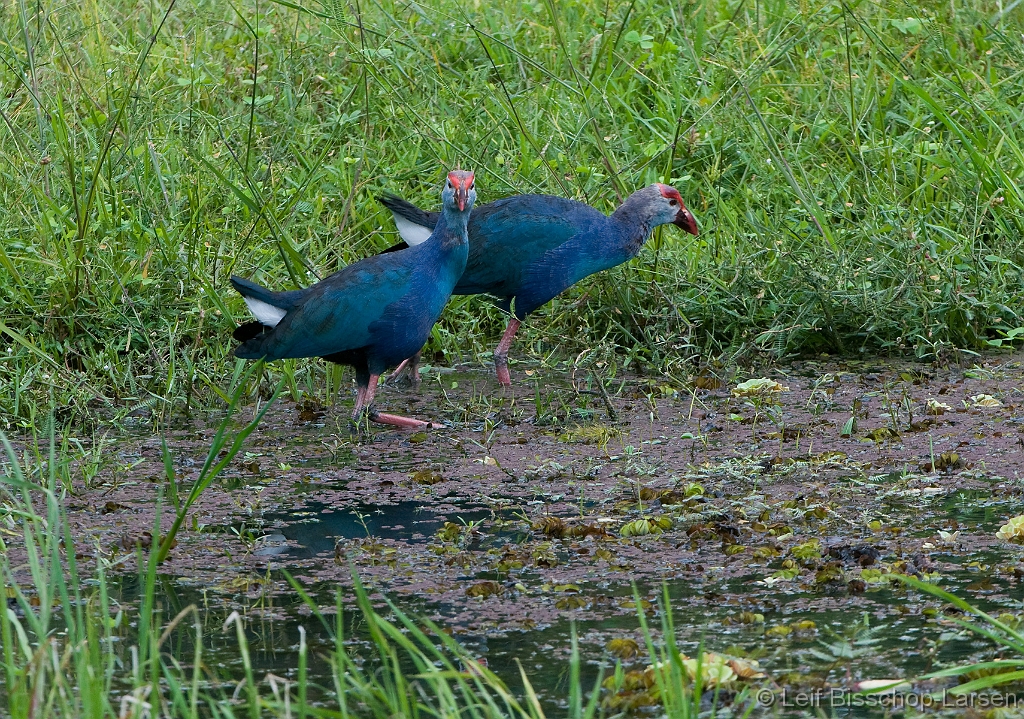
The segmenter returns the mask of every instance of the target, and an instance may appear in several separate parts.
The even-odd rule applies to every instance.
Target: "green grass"
[[[799,353],[905,353],[940,359],[1006,342],[1021,324],[1024,137],[1018,108],[1024,87],[1024,9],[992,0],[904,3],[743,0],[737,2],[383,1],[357,2],[176,0],[172,3],[96,0],[67,4],[16,0],[0,8],[0,427],[29,427],[53,405],[69,417],[121,417],[145,405],[160,416],[220,404],[216,388],[231,371],[229,330],[248,314],[226,282],[232,272],[278,287],[301,286],[394,242],[390,220],[371,198],[385,189],[433,207],[444,169],[458,164],[476,169],[481,201],[519,192],[550,192],[581,198],[607,211],[633,189],[659,179],[677,185],[703,228],[698,242],[670,228],[658,232],[636,262],[582,282],[530,320],[513,355],[563,358],[588,347],[615,363],[683,374],[695,358],[722,355],[734,360]],[[447,362],[485,360],[505,321],[485,298],[456,298],[427,346]],[[308,391],[330,398],[343,384],[339,373],[319,362],[296,361],[271,368],[293,395]],[[277,379],[265,374],[258,392],[269,393]]]

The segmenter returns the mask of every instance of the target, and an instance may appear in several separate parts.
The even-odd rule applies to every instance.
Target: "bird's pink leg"
[[[358,422],[360,416],[366,404],[366,396],[367,388],[361,387],[357,387],[357,394],[354,411],[353,412],[352,419],[354,422]]]
[[[507,361],[509,350],[516,332],[521,325],[521,321],[514,317],[512,317],[509,322],[505,332],[502,338],[493,353],[496,371],[499,383],[504,386],[510,386],[511,384]]]
[[[367,414],[370,420],[377,423],[395,426],[401,428],[416,429],[431,428],[433,425],[429,422],[388,414],[378,412],[373,405],[374,397],[378,381],[379,375],[371,375],[366,393],[366,397],[365,401],[367,409]]]
[[[413,356],[402,361],[388,379],[388,385],[397,384],[401,379],[403,373],[408,377],[412,387],[417,387],[421,384],[421,379],[418,372],[418,366],[421,353],[417,351]]]

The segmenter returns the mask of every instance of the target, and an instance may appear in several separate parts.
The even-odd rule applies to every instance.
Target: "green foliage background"
[[[372,198],[385,189],[434,207],[444,169],[458,164],[476,169],[481,202],[521,191],[571,195],[608,211],[627,193],[654,180],[677,185],[703,228],[699,240],[664,227],[634,263],[587,280],[531,318],[513,354],[563,358],[593,348],[613,361],[684,374],[694,359],[727,353],[733,359],[806,353],[913,353],[926,359],[1008,343],[1020,325],[1024,148],[1021,113],[1024,8],[974,0],[908,3],[718,0],[344,2],[223,0],[36,2],[15,0],[0,6],[0,426],[29,425],[42,406],[123,411],[145,402],[163,409],[213,402],[231,368],[229,331],[247,312],[226,282],[232,272],[281,288],[303,285],[395,242],[393,225]],[[455,298],[428,347],[447,361],[484,361],[505,320],[485,298]],[[291,362],[272,370],[286,373],[293,392],[337,388],[340,375],[319,362]]]

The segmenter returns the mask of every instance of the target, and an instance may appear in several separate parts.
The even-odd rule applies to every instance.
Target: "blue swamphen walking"
[[[661,183],[638,190],[609,216],[578,201],[547,195],[517,195],[486,204],[473,211],[468,224],[469,254],[466,269],[452,292],[458,295],[485,293],[499,297],[502,309],[515,312],[493,354],[499,383],[511,385],[506,356],[518,327],[530,313],[587,276],[618,265],[635,257],[656,226],[671,223],[696,236],[697,223],[675,188]],[[388,251],[420,245],[438,221],[439,213],[427,212],[398,197],[389,195],[379,199],[393,214],[403,241]]]
[[[332,362],[352,366],[356,370],[357,398],[353,419],[358,419],[364,410],[372,421],[408,428],[430,426],[427,422],[377,412],[373,403],[378,377],[383,371],[420,351],[464,270],[468,254],[467,223],[476,195],[471,172],[451,171],[442,195],[442,208],[427,238],[407,252],[380,254],[350,265],[305,290],[273,292],[241,277],[230,278],[257,320],[238,327],[232,336],[243,343],[234,350],[236,358],[273,360],[286,358],[321,357]]]

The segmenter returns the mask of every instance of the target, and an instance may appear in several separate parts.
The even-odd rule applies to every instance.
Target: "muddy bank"
[[[1024,448],[1024,404],[1020,354],[959,368],[894,363],[806,362],[732,378],[706,373],[685,382],[634,377],[608,380],[602,394],[593,376],[570,378],[570,371],[518,365],[512,390],[501,389],[488,372],[427,373],[420,390],[386,390],[379,401],[388,410],[445,420],[447,427],[418,434],[377,428],[351,435],[348,403],[329,408],[283,401],[271,410],[240,456],[195,507],[163,571],[207,599],[269,620],[302,621],[284,598],[291,594],[279,570],[291,572],[332,610],[332,589],[350,585],[352,566],[369,586],[445,627],[500,664],[514,651],[538,672],[565,660],[569,620],[578,622],[586,655],[595,663],[615,661],[604,649],[611,638],[639,638],[632,584],[637,583],[642,609],[653,610],[664,585],[671,596],[684,647],[706,640],[709,648],[756,655],[775,680],[799,684],[922,671],[943,659],[984,651],[963,639],[939,641],[943,619],[937,603],[895,586],[886,577],[894,571],[941,578],[947,587],[966,590],[983,605],[1016,611],[1024,569],[1019,548],[994,538],[998,526],[1022,511],[1021,453]],[[66,501],[80,555],[98,550],[125,572],[133,571],[132,548],[153,529],[157,491],[165,482],[160,437],[120,438],[107,449],[108,464]],[[810,652],[830,631],[845,632],[858,623],[885,627],[886,641],[856,660],[828,666]],[[167,435],[180,487],[186,488],[202,464],[213,428],[190,426]],[[736,385],[752,376],[772,379],[780,390],[744,395]]]

